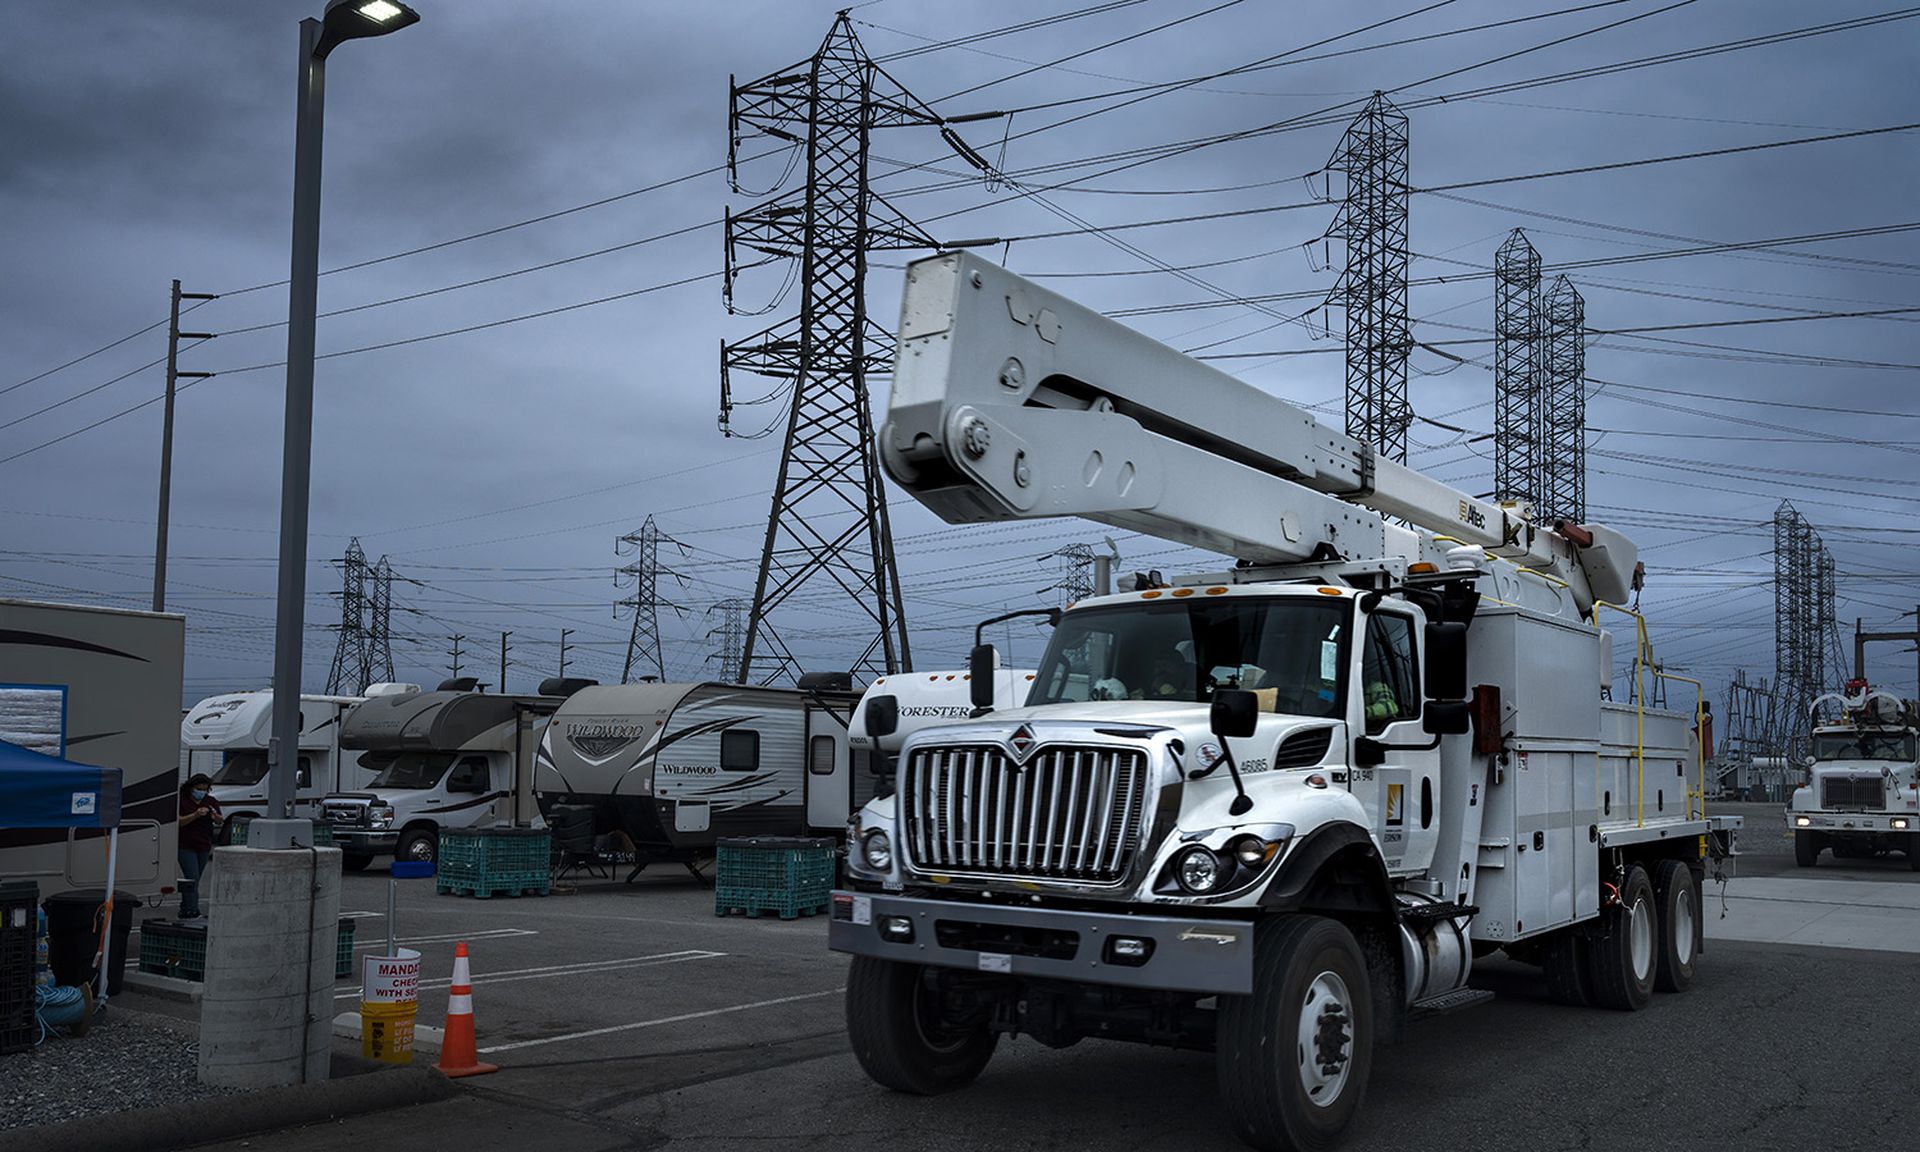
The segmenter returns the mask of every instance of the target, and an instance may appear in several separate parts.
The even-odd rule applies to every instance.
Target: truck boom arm
[[[1376,455],[1370,446],[1320,423],[1311,414],[969,253],[946,253],[914,262],[908,269],[889,412],[879,437],[879,455],[891,476],[944,520],[959,523],[1072,515],[1265,564],[1380,556],[1390,552],[1386,515],[1404,520],[1436,539],[1468,544],[1567,584],[1583,613],[1595,599],[1624,602],[1637,553],[1629,540],[1601,526],[1554,531]]]

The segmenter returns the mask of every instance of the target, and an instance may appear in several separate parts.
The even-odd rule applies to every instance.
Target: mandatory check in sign
[[[418,952],[412,949],[400,948],[397,956],[368,956],[363,958],[362,1003],[411,1003],[417,1000],[421,957]]]

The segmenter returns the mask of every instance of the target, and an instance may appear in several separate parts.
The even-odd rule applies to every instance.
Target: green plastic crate
[[[436,862],[436,891],[440,894],[469,895],[484,899],[497,895],[548,895],[551,885],[551,838],[548,829],[489,828],[441,831]]]
[[[138,971],[196,982],[204,982],[207,928],[203,925],[185,925],[157,919],[150,919],[141,923]],[[355,919],[341,918],[337,927],[334,975],[337,979],[352,976],[354,968]]]
[[[739,911],[752,918],[769,912],[787,920],[825,910],[837,875],[837,842],[831,838],[739,837],[716,841],[715,914],[723,916]]]

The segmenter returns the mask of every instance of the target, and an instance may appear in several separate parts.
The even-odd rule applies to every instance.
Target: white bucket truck
[[[1798,866],[1815,867],[1822,852],[1831,849],[1836,860],[1870,858],[1901,850],[1913,870],[1920,871],[1920,752],[1912,705],[1891,694],[1870,690],[1864,681],[1856,681],[1847,693],[1824,695],[1811,706],[1817,714],[1830,703],[1840,715],[1837,723],[1814,725],[1810,741],[1812,757],[1807,785],[1794,790],[1785,817],[1794,840]]]
[[[939,1093],[973,1081],[1003,1036],[1024,1034],[1055,1048],[1093,1037],[1215,1049],[1222,1106],[1235,1132],[1260,1149],[1323,1148],[1337,1143],[1365,1094],[1376,1041],[1395,1039],[1410,1021],[1486,999],[1466,983],[1475,957],[1497,950],[1542,966],[1556,998],[1629,1011],[1691,984],[1701,949],[1700,886],[1710,860],[1729,855],[1735,820],[1705,814],[1697,715],[1604,701],[1611,654],[1595,610],[1627,601],[1637,562],[1632,543],[1600,525],[1540,525],[1415,473],[1306,413],[969,254],[944,254],[909,265],[889,411],[877,447],[892,478],[945,520],[961,523],[1072,515],[1224,553],[1240,561],[1229,572],[1127,581],[1064,612],[1024,706],[1005,710],[981,690],[972,716],[915,731],[902,743],[895,790],[857,815],[846,888],[834,894],[829,943],[852,956],[845,1006],[854,1053],[873,1080],[908,1093]],[[972,683],[984,689],[995,658],[986,646],[975,650]],[[1622,614],[1639,651],[1646,650],[1640,617]]]

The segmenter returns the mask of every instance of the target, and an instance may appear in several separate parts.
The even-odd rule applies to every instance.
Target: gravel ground
[[[28,1052],[0,1057],[0,1129],[57,1123],[89,1115],[149,1107],[228,1094],[237,1090],[202,1086],[198,1081],[192,1035],[109,1008],[83,1038],[65,1038],[50,1034],[44,1043]]]

